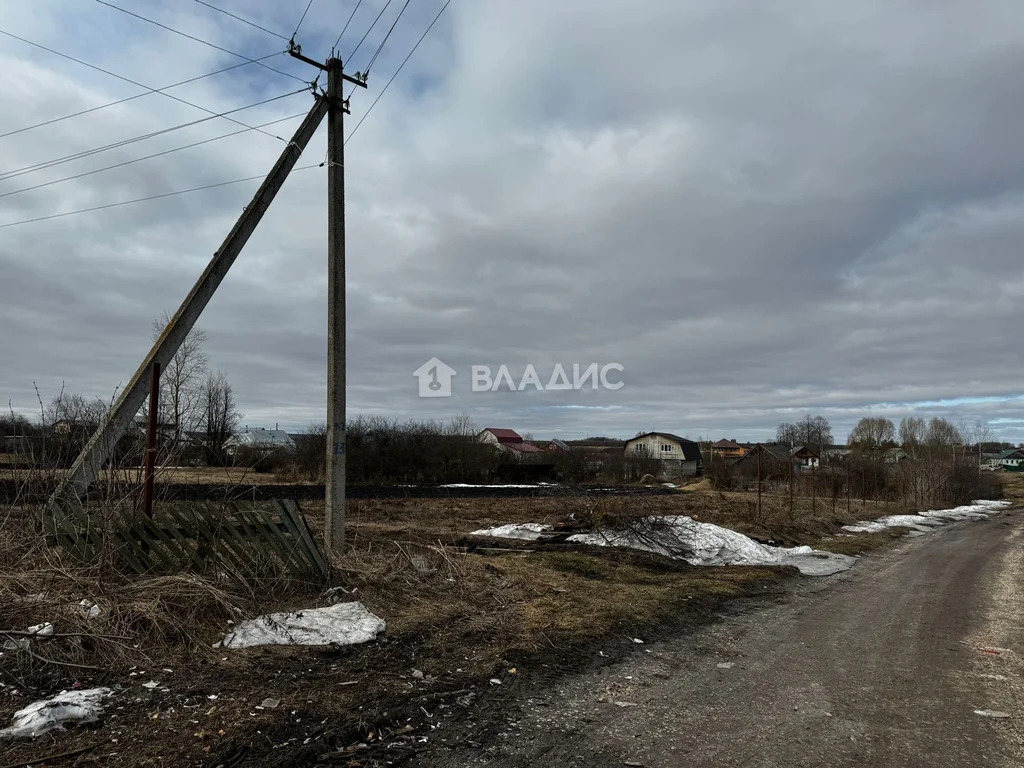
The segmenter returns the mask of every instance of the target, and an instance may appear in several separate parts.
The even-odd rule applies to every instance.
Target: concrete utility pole
[[[287,178],[327,111],[327,100],[319,97],[284,149],[271,171],[229,233],[118,399],[50,498],[48,504],[54,526],[77,538],[74,517],[85,523],[82,501],[90,485],[94,482],[118,441],[124,434],[145,400],[149,390],[154,365],[165,368],[195,323]]]
[[[344,73],[342,61],[332,55],[324,65],[303,55],[300,47],[290,42],[288,51],[291,56],[327,73],[328,133],[327,163],[328,167],[328,388],[325,484],[325,541],[328,549],[337,555],[343,551],[345,533],[346,433],[346,322],[344,172],[344,116],[348,111],[348,104],[342,93],[345,81],[366,88],[366,76],[357,72],[354,77]]]
[[[332,57],[327,63],[328,136],[327,140],[328,186],[328,293],[327,448],[325,482],[325,538],[327,546],[332,552],[340,554],[343,548],[345,533],[346,449],[346,308],[344,178],[344,119],[345,107],[343,93],[344,80],[342,60]]]

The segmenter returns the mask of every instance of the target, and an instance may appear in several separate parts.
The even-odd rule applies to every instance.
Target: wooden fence
[[[206,572],[227,571],[245,578],[273,576],[286,576],[327,580],[330,568],[317,546],[296,501],[274,500],[245,506],[234,503],[217,504],[212,502],[166,503],[159,506],[149,519],[133,508],[111,512],[105,522],[99,512],[75,521],[50,519],[50,532],[54,542],[80,559],[89,562],[95,561],[104,553],[110,553],[117,565],[137,573],[169,573],[187,570]]]

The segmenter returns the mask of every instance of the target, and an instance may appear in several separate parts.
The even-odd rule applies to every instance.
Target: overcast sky
[[[695,437],[761,439],[809,412],[830,418],[841,441],[861,415],[941,415],[956,421],[987,420],[997,438],[1024,442],[1024,257],[1024,4],[1018,0],[813,2],[692,0],[453,2],[346,148],[349,413],[425,419],[467,414],[480,426],[509,427],[541,437],[622,436],[658,429]],[[252,182],[0,230],[0,396],[26,414],[61,389],[106,398],[129,378],[149,347],[153,317],[177,307],[256,188]],[[295,171],[201,319],[213,365],[229,376],[247,424],[295,429],[324,418],[326,391],[326,172]],[[243,61],[88,0],[4,0],[0,28],[156,88]],[[267,173],[283,146],[276,138],[249,132],[162,157],[0,198],[0,224]],[[0,134],[139,93],[142,89],[0,34]],[[106,109],[0,139],[0,174],[207,116],[155,93]],[[112,0],[121,6],[251,58],[283,50],[284,41],[191,1]],[[529,363],[546,382],[554,365],[621,363],[620,390],[471,392],[471,365],[508,366],[517,383]],[[251,64],[169,91],[217,113],[301,89],[295,80]],[[0,182],[1,194],[239,130],[224,118]],[[352,96],[351,131],[440,8],[443,0],[412,0],[370,73],[368,90]],[[354,6],[354,0],[315,0],[297,36],[305,54],[324,59]],[[306,0],[220,0],[214,3],[289,37]],[[456,370],[451,398],[419,398],[413,371],[434,355]],[[313,98],[307,92],[231,115],[251,126],[306,112]],[[386,1],[364,0],[339,46],[347,58]],[[403,3],[394,1],[345,69],[363,70]],[[314,70],[283,55],[264,63],[310,81]],[[324,160],[324,126],[298,165]],[[300,122],[296,117],[264,129],[286,138]]]

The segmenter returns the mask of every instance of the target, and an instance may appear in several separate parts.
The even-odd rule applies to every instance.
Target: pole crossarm
[[[132,378],[49,499],[47,506],[55,525],[66,528],[70,516],[83,517],[82,501],[118,442],[125,433],[146,399],[154,363],[164,369],[191,330],[274,199],[328,111],[328,99],[318,95],[313,106],[281,154],[270,172],[209,263]]]

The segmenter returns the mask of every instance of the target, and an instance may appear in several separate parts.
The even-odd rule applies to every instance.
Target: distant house
[[[660,480],[675,480],[700,475],[703,469],[701,452],[698,443],[671,433],[651,432],[633,438],[625,443],[623,454],[626,461],[634,461],[653,460],[657,462],[657,474]]]
[[[566,443],[558,439],[553,439],[548,442],[545,449],[549,451],[569,453],[572,449]]]
[[[996,461],[1004,470],[1015,471],[1024,471],[1024,449],[1007,449],[996,455]]]
[[[52,433],[56,436],[87,436],[95,432],[98,427],[98,422],[90,421],[83,421],[64,419],[60,419],[53,422],[51,427]]]
[[[846,460],[853,450],[847,445],[827,445],[822,447],[821,458],[828,463],[838,463]]]
[[[246,427],[244,431],[230,437],[224,442],[224,448],[229,456],[234,457],[240,452],[248,450],[256,453],[267,454],[280,450],[291,450],[295,449],[295,443],[289,434],[283,430],[258,428],[252,429]]]
[[[819,454],[806,445],[794,446],[790,451],[790,456],[794,463],[801,467],[813,468],[819,466],[820,462],[820,458]]]
[[[713,456],[725,459],[737,459],[741,458],[746,454],[748,449],[742,445],[732,440],[724,438],[712,444],[711,449]]]
[[[883,455],[884,461],[889,464],[896,464],[911,458],[910,453],[899,447],[893,447],[888,449],[887,449]]]
[[[812,469],[819,466],[820,458],[818,454],[808,447],[803,445],[791,447],[787,444],[777,443],[758,443],[751,447],[745,456],[736,463],[735,467],[751,473],[756,472],[759,459],[763,476],[775,473],[788,473],[790,465],[795,469],[807,468]]]
[[[540,454],[544,452],[542,449],[526,441],[518,433],[511,429],[495,428],[486,428],[479,433],[476,438],[478,442],[489,444],[510,455],[517,458],[522,458],[532,454]]]

